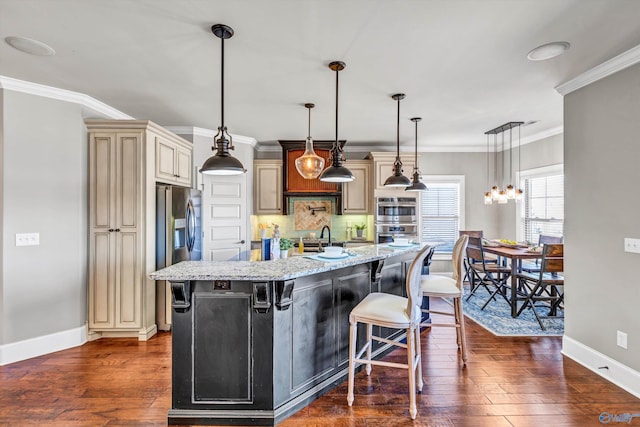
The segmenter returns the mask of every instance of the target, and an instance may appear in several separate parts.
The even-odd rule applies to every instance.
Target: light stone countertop
[[[323,261],[302,256],[295,256],[284,259],[265,261],[184,261],[154,272],[148,276],[153,280],[232,280],[255,281],[287,280],[374,261],[410,252],[417,252],[425,244],[415,245],[405,248],[394,248],[386,244],[379,244],[346,249],[346,252],[356,256],[334,261]],[[312,252],[307,256],[314,256]]]

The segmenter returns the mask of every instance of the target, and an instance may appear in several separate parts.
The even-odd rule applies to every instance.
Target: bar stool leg
[[[347,402],[349,406],[352,406],[354,399],[354,377],[355,363],[357,336],[357,322],[351,322],[350,325],[350,333],[349,356],[348,386]]]
[[[414,344],[415,336],[414,332],[411,327],[406,330],[407,341],[408,375],[409,383],[410,405],[410,413],[411,419],[415,419],[417,415],[416,399],[415,392],[416,388],[415,379],[415,342]]]
[[[369,323],[365,326],[367,326],[366,332],[367,346],[366,354],[368,362],[369,361],[371,361],[372,341],[372,331],[373,325]],[[372,370],[372,364],[368,363],[366,367],[366,374],[369,376]]]

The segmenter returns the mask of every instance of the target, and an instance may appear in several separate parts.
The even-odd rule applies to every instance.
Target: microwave
[[[380,224],[386,223],[389,224],[413,224],[417,223],[418,207],[417,199],[414,197],[381,197],[376,198],[375,211],[375,223]]]

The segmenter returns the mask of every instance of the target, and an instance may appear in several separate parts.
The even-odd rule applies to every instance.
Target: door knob
[[[244,244],[245,242],[245,240],[242,240],[236,243],[240,244]]]

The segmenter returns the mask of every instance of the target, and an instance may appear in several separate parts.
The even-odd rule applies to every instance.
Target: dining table
[[[509,299],[512,317],[517,317],[517,275],[522,269],[522,260],[538,259],[542,259],[542,251],[531,251],[528,246],[517,246],[512,245],[506,246],[499,244],[493,245],[483,245],[483,249],[486,253],[490,253],[496,255],[500,258],[511,259],[511,291]]]

